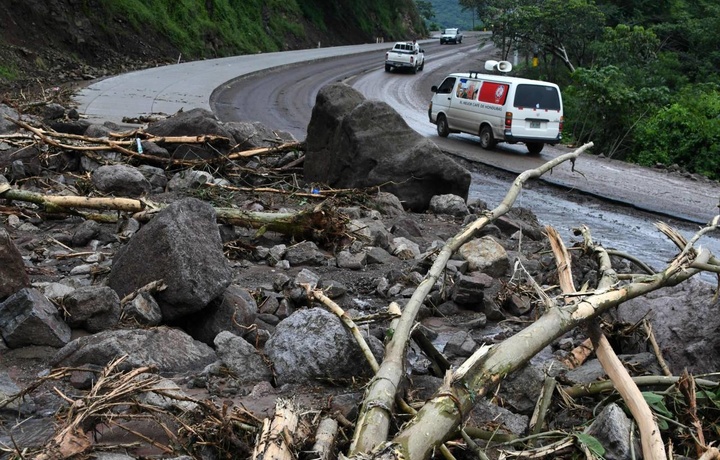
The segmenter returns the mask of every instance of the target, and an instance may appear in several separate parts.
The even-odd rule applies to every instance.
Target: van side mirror
[[[435,85],[434,84],[431,88],[431,90],[433,93],[437,93],[438,89],[439,88]]]

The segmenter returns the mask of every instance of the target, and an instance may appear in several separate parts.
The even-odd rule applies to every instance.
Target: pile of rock
[[[184,391],[231,399],[254,410],[258,418],[270,414],[276,397],[293,395],[343,419],[353,419],[362,393],[357,387],[324,385],[328,382],[362,382],[373,374],[355,339],[338,318],[307,298],[308,289],[320,289],[356,319],[384,312],[390,301],[405,305],[445,242],[484,210],[482,203],[466,204],[470,175],[467,169],[444,156],[430,141],[419,139],[392,109],[376,101],[366,101],[346,85],[332,85],[320,92],[307,135],[303,190],[315,183],[336,188],[376,187],[382,189],[370,202],[343,206],[349,238],[335,248],[219,223],[214,205],[198,198],[208,185],[260,186],[268,165],[277,170],[298,160],[298,152],[247,160],[236,168],[260,173],[241,176],[243,183],[221,174],[221,168],[203,170],[130,164],[111,149],[85,157],[69,151],[49,151],[41,144],[21,148],[0,141],[1,186],[48,192],[57,183],[63,195],[91,189],[98,193],[164,202],[165,206],[146,223],[128,214],[111,224],[67,215],[58,221],[41,218],[42,206],[17,204],[0,208],[6,216],[0,231],[0,347],[5,365],[0,371],[0,401],[10,398],[50,368],[69,367],[77,370],[69,384],[77,391],[89,389],[102,369],[123,356],[123,370],[147,366],[185,386]],[[541,286],[555,283],[554,260],[544,251],[543,230],[531,212],[517,208],[462,246],[426,299],[421,314],[422,332],[456,366],[485,343],[497,343],[521,329],[521,324],[542,313],[534,295],[523,288],[522,276],[532,276]],[[137,141],[143,154],[167,159],[220,161],[233,150],[261,147],[294,140],[255,123],[222,124],[206,111],[192,110],[149,124],[145,130],[157,138],[216,135],[220,141],[168,146],[159,142]],[[522,371],[507,378],[501,389],[502,408],[484,400],[470,416],[473,424],[495,423],[516,436],[525,434],[545,377],[562,376],[565,383],[588,383],[604,376],[594,363],[570,372],[559,360],[584,339],[580,331],[559,340]],[[408,393],[421,400],[428,399],[442,380],[422,351],[413,344],[408,350]],[[52,414],[68,403],[63,400],[31,395],[6,406],[5,418],[19,414],[52,425]],[[250,211],[270,211],[273,200],[283,203],[283,212],[300,212],[304,201],[273,198],[253,192],[235,195],[233,206]],[[92,138],[108,137],[120,128],[67,119],[65,110],[62,121],[47,120],[48,124]],[[364,336],[377,360],[381,362],[388,319],[364,327]],[[37,429],[31,436],[14,429],[0,440],[8,446],[10,435],[22,448],[42,448],[51,433]],[[653,354],[627,356],[640,372],[657,372]],[[630,430],[622,412],[607,410],[611,425],[623,426],[617,437]],[[575,267],[579,282],[594,279],[595,264]],[[39,367],[26,366],[23,354],[35,349]],[[242,257],[228,258],[230,245],[242,244]],[[15,132],[17,125],[0,120],[3,132]],[[19,116],[6,106],[2,110],[12,118]],[[630,452],[627,441],[616,449]]]

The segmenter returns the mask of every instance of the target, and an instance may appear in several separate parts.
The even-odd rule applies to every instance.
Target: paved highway
[[[384,72],[383,55],[389,44],[374,44],[241,56],[177,64],[134,72],[97,81],[80,91],[76,98],[80,111],[90,120],[119,122],[126,116],[172,114],[181,109],[199,107],[213,110],[222,121],[241,120],[260,121],[273,128],[290,132],[303,140],[317,90],[326,84],[335,81],[345,81],[361,91],[366,97],[386,101],[399,111],[409,125],[421,134],[432,138],[442,150],[469,160],[516,173],[532,168],[570,149],[563,147],[545,149],[540,156],[526,156],[524,147],[500,144],[494,151],[481,150],[474,136],[452,134],[447,140],[437,136],[426,115],[431,86],[440,82],[448,72],[481,69],[492,48],[477,37],[468,37],[461,45],[440,45],[437,40],[421,42],[426,52],[426,69],[416,75]],[[717,213],[720,194],[720,184],[694,181],[684,177],[585,154],[574,165],[564,164],[542,179],[547,182],[658,214],[698,223],[705,223]]]

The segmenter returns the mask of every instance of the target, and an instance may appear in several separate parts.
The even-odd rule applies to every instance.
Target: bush
[[[720,88],[714,84],[689,85],[674,98],[674,102],[651,117],[639,123],[636,130],[634,148],[629,160],[648,166],[659,164],[669,165],[676,164],[682,165],[687,171],[704,175],[712,179],[720,179]]]

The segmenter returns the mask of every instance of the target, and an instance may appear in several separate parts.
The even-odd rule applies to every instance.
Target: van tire
[[[448,137],[450,130],[445,116],[441,114],[442,115],[438,115],[436,124],[437,128],[437,132],[440,137]]]
[[[529,143],[526,143],[527,151],[528,149],[529,154],[534,155],[539,155],[542,150],[543,150],[544,144],[545,143],[537,142],[533,142]]]
[[[483,149],[493,149],[497,143],[494,138],[492,128],[488,125],[483,125],[480,130],[479,136],[480,138],[480,144]]]

